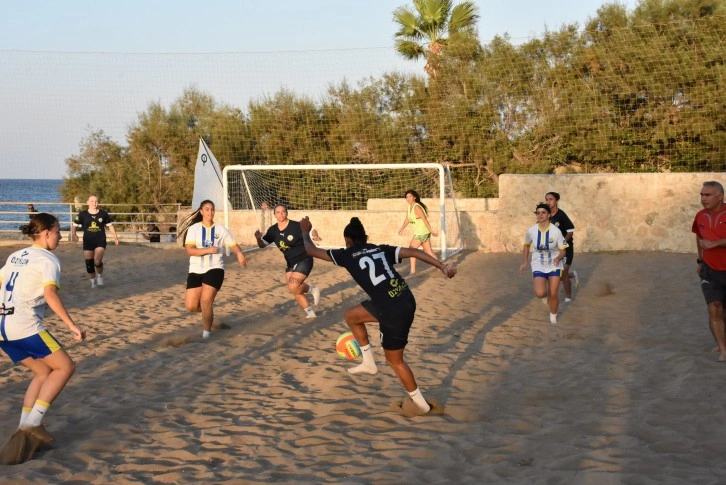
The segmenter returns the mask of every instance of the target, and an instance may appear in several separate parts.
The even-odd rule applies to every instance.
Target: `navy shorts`
[[[219,268],[214,268],[203,274],[193,273],[188,273],[187,284],[187,289],[197,288],[202,286],[204,284],[211,286],[219,290],[221,289],[224,279],[224,270]]]
[[[379,323],[381,346],[386,350],[400,350],[405,348],[408,342],[407,338],[414,319],[416,308],[416,302],[412,295],[409,297],[404,296],[397,301],[392,305],[387,306],[382,309],[378,309],[371,300],[366,300],[360,303],[371,315],[377,319]]]
[[[83,251],[93,251],[97,248],[107,248],[107,242],[105,234],[101,237],[87,237],[84,233],[83,242]]]
[[[701,280],[701,287],[705,300],[707,304],[720,301],[726,306],[726,271],[721,271],[710,268],[707,264],[703,263],[701,266],[700,274]]]
[[[288,263],[285,273],[294,272],[303,274],[308,277],[313,268],[313,259],[314,258],[310,257],[295,263]]]
[[[0,347],[11,359],[15,363],[30,357],[37,359],[41,359],[49,355],[62,348],[58,342],[46,329],[37,334],[24,338],[16,340],[0,340]]]

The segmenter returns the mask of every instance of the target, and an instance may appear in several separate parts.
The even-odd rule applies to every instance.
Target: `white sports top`
[[[236,246],[237,244],[230,232],[223,226],[214,224],[210,227],[205,227],[201,221],[190,226],[186,234],[185,244],[199,248],[215,247],[219,248],[218,253],[201,256],[190,256],[189,261],[189,273],[203,274],[212,269],[224,269],[223,253],[222,248]]]
[[[58,258],[49,251],[38,246],[32,246],[12,253],[0,271],[0,302],[4,307],[0,306],[0,340],[16,340],[32,336],[44,330],[42,323],[47,306],[44,296],[44,286],[49,285],[55,285],[60,288],[60,264]]]
[[[538,224],[534,224],[526,232],[524,244],[531,246],[531,266],[533,272],[537,271],[545,273],[549,273],[565,267],[562,260],[556,267],[553,263],[554,258],[558,255],[560,250],[569,247],[558,227],[550,223],[545,232],[540,229]]]

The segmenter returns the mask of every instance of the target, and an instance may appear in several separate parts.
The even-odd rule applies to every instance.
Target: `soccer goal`
[[[389,243],[394,241],[405,215],[406,206],[404,196],[407,190],[414,189],[428,208],[428,220],[438,236],[432,238],[432,246],[445,259],[463,249],[459,220],[449,168],[445,165],[434,163],[407,164],[271,165],[227,165],[223,171],[224,204],[225,224],[229,226],[230,211],[256,211],[259,228],[265,228],[274,223],[271,210],[277,202],[288,206],[291,219],[312,214],[311,219],[318,229],[321,221],[338,233],[353,216],[360,216],[373,243]],[[412,233],[407,229],[409,238]]]

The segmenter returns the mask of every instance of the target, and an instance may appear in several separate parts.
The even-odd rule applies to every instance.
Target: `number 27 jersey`
[[[386,306],[395,304],[398,298],[412,295],[406,282],[395,270],[394,265],[401,262],[399,255],[400,247],[385,245],[357,244],[345,249],[328,250],[334,264],[345,268],[359,285],[369,296],[376,307]]]

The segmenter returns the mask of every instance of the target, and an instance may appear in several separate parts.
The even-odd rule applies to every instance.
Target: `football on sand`
[[[351,360],[355,359],[361,355],[361,350],[359,345],[353,336],[352,332],[348,331],[339,336],[336,342],[336,350],[339,356]]]

